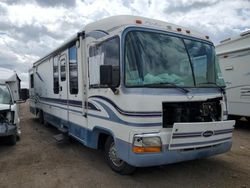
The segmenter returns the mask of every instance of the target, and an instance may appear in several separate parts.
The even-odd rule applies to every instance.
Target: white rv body
[[[16,103],[19,99],[20,84],[20,80],[16,73],[8,69],[2,68],[0,68],[0,136],[7,137],[9,137],[10,144],[13,145],[16,143],[16,136],[20,136],[21,130],[20,131],[19,105]],[[8,101],[6,101],[7,99],[8,97]]]
[[[179,42],[179,37],[189,38],[200,41],[212,46],[211,42],[203,35],[185,28],[164,22],[141,17],[127,16],[114,16],[86,25],[85,29],[60,47],[40,60],[34,63],[33,67],[30,71],[30,111],[36,115],[42,114],[44,120],[61,129],[67,130],[68,134],[87,146],[93,148],[98,148],[106,142],[106,135],[112,136],[115,143],[116,155],[130,165],[138,167],[160,165],[210,156],[228,151],[231,147],[234,121],[226,121],[224,98],[221,90],[212,85],[204,87],[189,87],[185,89],[177,87],[128,87],[125,82],[124,51],[124,44],[127,40],[128,32],[133,34],[134,30],[139,33],[144,31],[157,37],[157,33],[161,33],[163,38],[167,35],[174,36],[176,41]],[[169,108],[169,103],[202,105],[204,101],[211,101],[219,106],[219,116],[216,120],[189,122],[175,122],[168,127],[163,123],[164,115],[163,108]],[[102,85],[100,65],[116,60],[111,54],[110,48],[118,53],[119,71],[112,66],[112,79],[117,80],[114,75],[119,75],[119,83],[114,87],[109,87]],[[155,150],[154,146],[142,153],[138,153],[145,140],[159,145],[159,152],[150,153],[150,149]],[[71,78],[77,76],[78,88],[71,88]],[[77,49],[77,59],[69,57],[73,46]],[[62,67],[57,67],[53,59],[58,56]],[[69,71],[73,66],[74,62],[77,62],[77,71]],[[135,80],[129,80],[128,84],[139,83]],[[132,72],[126,70],[126,74],[132,74]],[[59,76],[59,85],[57,82]]]
[[[233,38],[227,39],[223,41],[218,45],[216,46],[216,50],[218,58],[219,58],[219,62],[223,76],[227,86],[226,90],[228,106],[228,114],[234,116],[239,116],[243,117],[244,116],[250,118],[250,31],[242,33],[240,36]]]

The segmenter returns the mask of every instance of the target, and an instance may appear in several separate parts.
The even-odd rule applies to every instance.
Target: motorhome
[[[222,75],[224,78],[227,86],[226,88],[226,92],[228,104],[228,113],[230,116],[229,118],[237,120],[242,117],[246,117],[250,122],[250,31],[247,31],[240,34],[240,36],[235,37],[226,39],[220,42],[220,44],[216,46],[216,50],[219,61],[221,67]]]
[[[20,81],[21,81],[15,72],[12,71],[4,68],[0,68],[0,137],[6,137],[9,145],[15,145],[17,140],[17,136],[20,136],[20,132],[21,134],[19,123],[20,123],[19,114],[19,107],[17,103],[18,99],[19,101]]]
[[[133,16],[114,16],[86,25],[83,30],[59,47],[33,64],[29,72],[30,80],[30,111],[39,117],[40,121],[52,124],[65,134],[76,139],[88,148],[103,149],[106,160],[111,169],[121,174],[128,174],[133,172],[136,167],[154,166],[173,163],[211,156],[229,151],[232,144],[232,136],[234,121],[228,121],[223,89],[224,83],[215,60],[215,53],[214,46],[209,37],[184,27],[148,18]]]

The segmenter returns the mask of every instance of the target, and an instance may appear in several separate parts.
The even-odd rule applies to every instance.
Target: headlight
[[[13,111],[9,111],[7,112],[6,113],[6,118],[10,123],[14,123],[14,112]]]
[[[142,153],[157,152],[161,152],[162,150],[162,145],[160,137],[156,136],[148,136],[136,135],[134,136],[133,147],[133,152],[138,153]]]

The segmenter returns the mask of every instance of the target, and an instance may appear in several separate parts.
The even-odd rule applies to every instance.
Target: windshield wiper
[[[221,90],[221,92],[223,92],[224,94],[225,90],[221,85],[220,87],[217,83],[213,82],[205,82],[203,83],[198,83],[197,85],[209,84],[210,86],[212,84]]]
[[[160,86],[161,87],[165,85],[169,85],[174,86],[172,87],[180,90],[184,92],[184,93],[188,93],[190,91],[186,89],[173,83],[169,82],[160,82],[158,83],[154,83],[144,84],[141,86],[154,87],[159,87]]]

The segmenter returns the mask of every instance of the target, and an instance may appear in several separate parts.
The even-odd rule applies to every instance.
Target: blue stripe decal
[[[231,137],[229,137],[225,138],[216,140],[209,141],[197,142],[188,143],[174,144],[169,145],[172,147],[182,147],[191,146],[198,145],[211,144],[223,141],[227,141],[231,140]]]
[[[108,98],[101,96],[90,96],[92,97],[88,97],[92,99],[93,98],[101,99],[113,106],[119,113],[125,116],[129,116],[142,117],[160,117],[162,116],[162,112],[141,112],[131,111],[127,111],[123,110],[116,105],[113,101]]]
[[[51,106],[65,110],[67,110],[81,114],[82,114],[82,111],[74,110],[75,109],[66,108],[59,106],[51,104],[45,103],[41,101],[39,103],[46,105]]]
[[[151,123],[140,123],[128,122],[121,119],[111,110],[108,106],[101,102],[96,100],[93,100],[98,103],[105,109],[109,116],[110,117],[105,117],[101,116],[88,113],[88,115],[94,117],[102,119],[107,120],[121,124],[129,126],[134,126],[138,127],[151,126],[149,127],[156,126],[162,126],[162,123],[161,122]]]
[[[40,97],[40,100],[42,100],[46,102],[50,102],[63,105],[67,105],[75,107],[82,108],[82,101],[72,100],[62,99],[52,98]],[[100,111],[100,109],[96,107],[93,103],[90,102],[86,103],[85,101],[85,109],[86,107],[90,110],[93,110]]]

